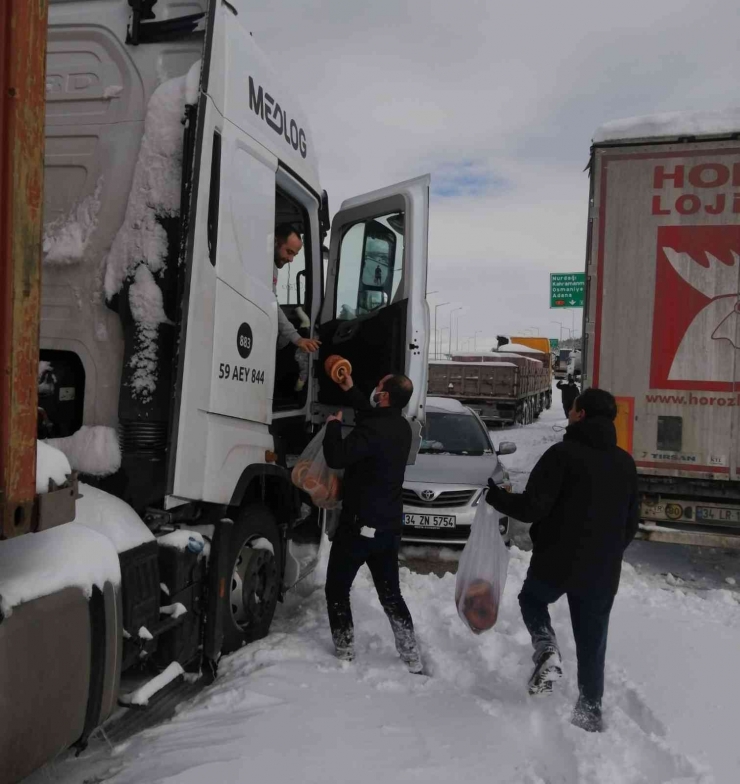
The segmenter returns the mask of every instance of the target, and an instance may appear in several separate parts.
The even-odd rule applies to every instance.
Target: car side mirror
[[[496,453],[499,456],[511,454],[515,453],[517,450],[517,445],[512,442],[505,441],[500,443]]]

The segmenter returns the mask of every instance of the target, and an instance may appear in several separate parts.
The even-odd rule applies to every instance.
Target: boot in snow
[[[411,674],[425,674],[424,671],[423,664],[420,657],[417,654],[417,656],[409,658],[408,659],[404,658],[404,662],[408,669]]]
[[[553,648],[549,648],[544,650],[537,660],[534,670],[528,682],[528,691],[530,695],[539,695],[551,693],[553,682],[559,680],[562,675],[562,664],[559,652]]]
[[[600,704],[591,702],[579,697],[574,709],[571,719],[571,724],[588,732],[603,732],[604,728],[601,708]]]
[[[332,635],[335,648],[335,655],[340,660],[350,662],[354,660],[354,640],[353,629],[349,629],[335,630]]]

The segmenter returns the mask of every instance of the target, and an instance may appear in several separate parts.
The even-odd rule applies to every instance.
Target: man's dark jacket
[[[354,386],[347,394],[347,401],[356,411],[356,425],[347,437],[342,439],[341,424],[337,421],[328,422],[323,446],[324,456],[330,468],[345,469],[342,495],[343,499],[340,524],[350,524],[400,532],[402,527],[402,486],[412,439],[411,427],[398,407],[374,408]]]
[[[561,391],[563,408],[570,411],[573,403],[580,393],[578,386],[573,382],[561,382],[563,381],[557,383],[557,388]]]
[[[617,446],[616,431],[613,422],[604,417],[586,418],[569,426],[562,442],[551,447],[535,465],[523,494],[509,494],[497,488],[490,490],[486,499],[500,512],[526,523],[532,523],[530,534],[533,544],[530,572],[532,576],[573,593],[617,593],[623,552],[636,533],[639,518],[636,466],[631,456]]]

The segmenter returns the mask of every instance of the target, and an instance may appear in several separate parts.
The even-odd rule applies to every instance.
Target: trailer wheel
[[[524,419],[524,403],[517,406],[515,413],[514,420],[516,424],[521,425],[525,424]]]
[[[281,541],[274,516],[265,505],[258,503],[245,506],[236,520],[231,539],[229,559],[231,577],[229,591],[229,610],[224,621],[223,653],[230,653],[245,644],[267,636],[274,614],[280,589],[282,570]],[[260,539],[267,540],[272,547],[272,552],[265,546],[257,548],[252,547]]]
[[[547,392],[545,398],[545,406],[548,411],[551,407],[552,400],[552,396],[551,392]]]

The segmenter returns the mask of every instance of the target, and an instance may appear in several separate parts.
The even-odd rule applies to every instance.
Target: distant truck
[[[573,350],[569,348],[559,348],[554,364],[554,375],[556,379],[562,379],[566,377],[568,373],[568,367]]]
[[[516,423],[531,424],[543,410],[550,407],[552,393],[550,371],[539,359],[509,351],[498,351],[494,353],[463,353],[453,354],[451,360],[430,362],[427,391],[429,395],[454,398],[473,409],[487,425]]]
[[[540,352],[541,356],[534,356],[543,362],[552,375],[554,372],[554,360],[551,343],[549,338],[536,336],[509,336],[509,348],[513,343],[521,350],[522,345]],[[499,345],[498,351],[507,350],[507,345]]]
[[[617,396],[619,444],[636,458],[641,496],[642,537],[653,540],[740,548],[740,245],[740,122],[736,113],[698,115],[672,114],[611,123],[597,130],[590,155],[591,190],[586,274],[587,282],[584,334],[584,385],[607,388]]]

